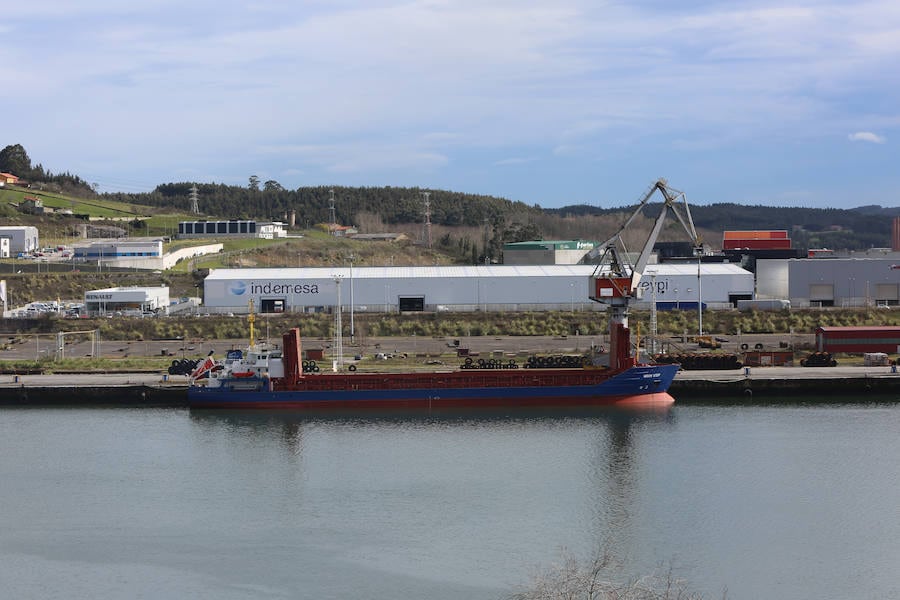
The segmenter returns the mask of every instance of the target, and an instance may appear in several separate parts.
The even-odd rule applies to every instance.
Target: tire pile
[[[530,368],[550,369],[557,368],[581,368],[589,362],[585,356],[559,355],[553,356],[529,356],[524,365],[520,366],[515,359],[510,359],[505,362],[500,359],[479,359],[475,360],[470,357],[466,358],[464,364],[460,366],[463,369],[507,369]]]
[[[661,364],[680,364],[683,370],[723,370],[738,369],[743,366],[739,359],[738,355],[732,354],[707,354],[703,353],[697,354],[686,353],[673,355],[667,354],[661,354],[653,357],[654,362]]]
[[[316,373],[320,371],[320,370],[317,364],[314,360],[303,360],[301,364],[303,374],[304,373]]]
[[[554,355],[552,356],[529,356],[526,362],[525,368],[580,368],[590,363],[587,357],[579,355]]]
[[[173,360],[171,364],[168,368],[168,375],[188,375],[192,373],[201,362],[203,359],[198,359],[194,360],[190,359],[182,359],[178,360]]]
[[[827,352],[815,352],[800,361],[801,366],[806,367],[833,367],[837,365],[837,361],[833,357],[831,353]]]
[[[467,357],[460,369],[518,369],[519,366],[514,359],[511,359],[505,363],[499,359],[478,359],[477,361],[470,357]]]

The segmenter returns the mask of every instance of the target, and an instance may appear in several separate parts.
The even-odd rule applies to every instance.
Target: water
[[[659,414],[597,413],[591,416],[514,419],[309,420],[276,414],[235,415],[177,410],[1,409],[0,423],[0,596],[12,598],[368,598],[496,599],[527,582],[535,568],[559,560],[562,549],[585,558],[603,544],[624,560],[626,573],[639,575],[667,562],[707,598],[777,598],[900,598],[900,405],[832,405],[820,407],[677,407]]]

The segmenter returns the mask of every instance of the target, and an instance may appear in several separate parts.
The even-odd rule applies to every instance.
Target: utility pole
[[[349,256],[349,264],[350,294],[350,336],[351,346],[354,342],[355,331],[354,324],[354,296],[353,273],[353,262],[355,258],[352,252]]]
[[[425,240],[424,240],[426,248],[431,249],[432,247],[432,237],[430,201],[429,197],[431,192],[421,192],[424,198],[425,234]]]
[[[698,281],[698,335],[701,336],[703,335],[702,313],[702,289],[701,266],[702,262],[701,259],[701,255],[698,255],[698,269],[697,273]]]
[[[341,275],[335,275],[334,279],[336,286],[336,296],[335,319],[334,324],[335,330],[333,348],[333,371],[342,371],[343,361],[342,333],[341,298],[340,283],[341,285]]]

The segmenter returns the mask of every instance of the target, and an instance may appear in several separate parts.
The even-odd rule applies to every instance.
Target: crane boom
[[[661,178],[654,182],[643,196],[634,211],[617,231],[610,238],[587,254],[585,258],[586,262],[592,262],[600,256],[599,263],[591,278],[591,299],[600,302],[605,302],[610,298],[621,297],[633,297],[637,289],[654,247],[669,212],[673,214],[686,233],[696,252],[703,245],[696,231],[684,192],[669,187],[667,181]],[[634,220],[644,209],[656,191],[660,192],[664,199],[662,209],[657,217],[637,259],[633,264],[629,262],[622,236]]]
[[[627,320],[629,303],[636,295],[641,278],[650,258],[652,251],[669,212],[673,213],[698,253],[702,250],[702,242],[696,232],[684,192],[668,187],[668,182],[661,178],[652,184],[642,197],[635,210],[613,236],[586,255],[585,260],[590,262],[601,257],[589,281],[589,298],[609,305],[610,337],[610,367],[622,370],[637,360],[631,356],[630,339]],[[664,199],[662,209],[657,217],[636,261],[631,264],[624,244],[623,235],[634,220],[643,210],[656,191],[660,192]]]

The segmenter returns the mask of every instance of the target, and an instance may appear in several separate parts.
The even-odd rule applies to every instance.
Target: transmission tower
[[[431,249],[432,247],[432,230],[430,202],[429,195],[430,197],[430,192],[420,192],[424,198],[424,213],[425,221],[424,225],[425,229],[425,240],[424,240],[426,248]]]
[[[484,216],[483,246],[484,258],[484,264],[489,266],[490,262],[488,251],[489,235],[489,218]]]
[[[198,187],[194,184],[190,189],[191,211],[194,214],[200,214],[198,202]]]
[[[332,235],[334,232],[335,228],[337,224],[336,217],[335,205],[334,194],[334,190],[332,189],[328,191],[330,195],[329,204],[330,216],[330,220],[332,227]]]

